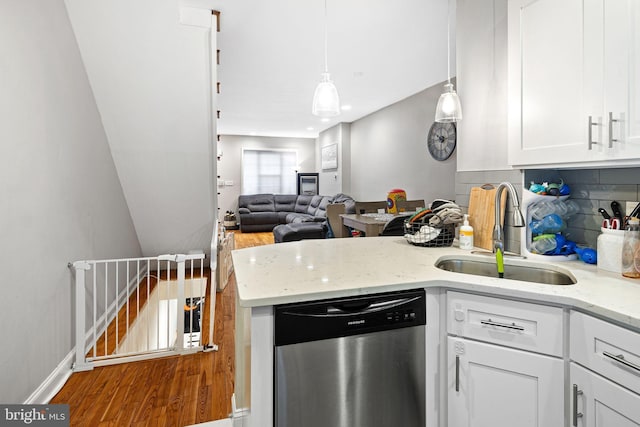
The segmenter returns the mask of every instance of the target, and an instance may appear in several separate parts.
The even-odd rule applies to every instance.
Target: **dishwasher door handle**
[[[309,313],[305,311],[300,311],[288,310],[283,312],[283,314],[305,317],[320,317],[324,318],[357,316],[359,315],[373,313],[395,308],[409,304],[422,298],[419,296],[414,297],[401,298],[372,303],[362,307],[362,306],[355,309],[350,309],[345,305],[327,305],[326,313]]]

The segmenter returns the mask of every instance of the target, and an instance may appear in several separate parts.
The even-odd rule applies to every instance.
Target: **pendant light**
[[[325,18],[324,21],[325,28],[324,29],[324,54],[325,66],[324,71],[321,75],[321,79],[317,87],[316,87],[313,99],[312,112],[313,115],[321,117],[333,117],[340,114],[340,103],[338,93],[328,71],[328,57],[327,53],[328,49],[327,12],[327,0],[325,0],[324,5]]]
[[[439,98],[436,109],[435,118],[435,122],[456,122],[462,119],[462,111],[459,98],[451,82],[450,63],[450,23],[449,2],[448,0],[447,7],[448,7],[447,14],[447,71],[448,81],[444,86],[444,90]]]

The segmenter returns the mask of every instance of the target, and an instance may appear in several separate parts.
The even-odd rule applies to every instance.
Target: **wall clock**
[[[427,147],[429,152],[434,159],[441,161],[443,161],[449,158],[455,149],[456,145],[456,128],[455,123],[445,123],[435,122],[430,128],[427,139]]]

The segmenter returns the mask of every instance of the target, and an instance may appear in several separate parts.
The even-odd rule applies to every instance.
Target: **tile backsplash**
[[[570,240],[595,248],[603,217],[598,212],[598,208],[604,208],[611,214],[611,202],[615,200],[620,203],[624,215],[626,202],[638,202],[640,192],[640,168],[621,168],[619,169],[591,169],[569,170],[529,170],[524,173],[525,187],[529,186],[530,181],[543,182],[543,181],[556,182],[562,179],[571,189],[571,199],[577,202],[580,207],[580,212],[568,221],[568,228],[565,233]]]
[[[489,183],[497,186],[501,182],[508,181],[514,185],[522,201],[523,182],[526,189],[531,182],[555,182],[564,181],[571,189],[571,197],[580,207],[579,213],[570,219],[565,234],[570,240],[593,248],[597,248],[597,241],[603,217],[598,213],[598,208],[605,208],[611,215],[611,202],[615,200],[620,203],[624,215],[627,202],[637,202],[640,198],[640,168],[620,168],[616,169],[543,170],[509,170],[456,172],[456,202],[466,210],[469,203],[470,188]],[[512,227],[509,223],[512,202],[508,200],[505,230],[505,239],[506,249],[513,252],[520,252],[521,229]]]

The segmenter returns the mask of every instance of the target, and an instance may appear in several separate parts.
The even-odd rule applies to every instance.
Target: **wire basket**
[[[451,246],[455,237],[455,224],[429,225],[429,218],[433,215],[426,215],[423,221],[410,222],[409,220],[405,220],[405,232],[404,237],[409,243],[417,246],[430,247],[444,247]]]

